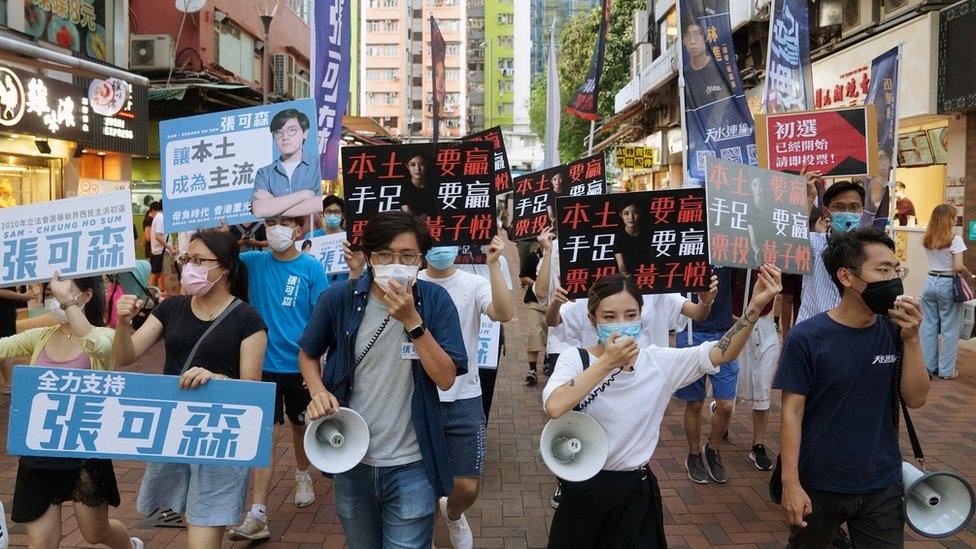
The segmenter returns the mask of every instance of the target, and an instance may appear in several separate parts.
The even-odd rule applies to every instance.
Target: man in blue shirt
[[[370,270],[360,278],[339,282],[321,295],[300,342],[299,366],[312,398],[307,414],[309,421],[334,413],[341,403],[361,414],[369,427],[370,441],[364,460],[352,470],[334,475],[335,507],[350,547],[430,547],[438,498],[448,495],[454,486],[437,389],[448,390],[467,369],[467,358],[457,311],[448,293],[438,285],[416,279],[423,255],[431,246],[426,227],[409,213],[393,211],[376,215],[364,230],[363,247]],[[320,367],[320,356],[327,355],[324,369]]]
[[[903,294],[901,279],[906,272],[895,257],[895,244],[885,235],[868,228],[832,235],[823,253],[823,262],[842,297],[839,305],[793,327],[786,340],[773,388],[782,389],[781,465],[782,477],[782,507],[792,528],[788,547],[828,547],[842,524],[846,523],[854,547],[899,547],[903,546],[904,508],[901,481],[901,455],[893,414],[899,397],[911,409],[924,405],[929,388],[929,378],[922,359],[918,331],[922,316],[918,302]],[[903,354],[899,387],[893,387],[899,354]]]
[[[304,387],[298,364],[299,347],[297,342],[310,318],[319,295],[329,286],[323,268],[316,259],[297,250],[294,243],[304,232],[302,218],[270,218],[265,221],[270,250],[245,252],[239,256],[247,268],[249,302],[259,312],[268,328],[268,342],[263,367],[262,380],[276,383],[275,423],[281,425],[286,414],[290,422],[295,458],[297,466],[295,504],[301,508],[311,505],[315,498],[303,441],[305,429],[304,413],[310,401],[308,390]],[[266,505],[272,478],[273,464],[267,468],[255,468],[252,473],[253,505],[243,524],[230,532],[232,540],[261,540],[270,538]]]
[[[259,168],[255,175],[254,189],[252,199],[252,214],[264,218],[282,216],[289,217],[306,216],[320,212],[321,186],[320,164],[316,154],[304,155],[304,146],[309,134],[310,122],[308,116],[297,109],[289,108],[279,112],[271,119],[270,128],[279,156],[272,164]]]

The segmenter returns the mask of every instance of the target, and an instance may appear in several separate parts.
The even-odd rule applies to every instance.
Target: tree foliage
[[[586,154],[590,123],[565,112],[565,107],[586,76],[598,33],[600,12],[599,7],[581,14],[565,24],[557,46],[557,70],[560,82],[561,114],[559,147],[560,157],[563,163],[579,158]],[[602,119],[614,114],[614,96],[630,79],[630,57],[633,50],[632,18],[635,10],[643,8],[647,3],[643,0],[613,0],[598,101],[598,113]],[[539,136],[544,136],[546,123],[546,90],[547,72],[543,72],[533,81],[530,98],[530,122],[532,130]]]

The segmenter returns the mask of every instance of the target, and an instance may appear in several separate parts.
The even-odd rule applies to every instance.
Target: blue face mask
[[[839,233],[843,233],[848,231],[857,229],[860,223],[861,215],[862,214],[850,212],[842,212],[838,213],[831,213],[831,226],[833,231]]]
[[[442,246],[432,248],[428,251],[425,257],[429,266],[438,270],[444,270],[450,268],[454,263],[459,251],[458,246]]]
[[[340,226],[342,218],[340,214],[325,214],[325,221],[326,225],[330,228],[337,228]]]
[[[597,324],[599,343],[605,345],[609,340],[612,334],[616,333],[624,337],[631,337],[636,340],[641,332],[642,326],[640,319],[632,322],[617,323]]]

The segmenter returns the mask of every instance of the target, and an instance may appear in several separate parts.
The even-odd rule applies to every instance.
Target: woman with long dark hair
[[[664,414],[674,391],[695,381],[703,375],[717,372],[720,366],[736,359],[749,337],[761,311],[781,289],[780,274],[776,267],[767,265],[758,270],[759,279],[748,307],[740,319],[719,341],[688,348],[637,347],[636,338],[641,331],[642,296],[633,279],[618,273],[601,278],[591,287],[588,297],[588,317],[599,333],[599,343],[587,349],[571,348],[561,353],[543,394],[544,409],[551,418],[559,418],[578,406],[601,424],[607,434],[609,449],[605,465],[593,478],[580,482],[563,481],[561,499],[552,523],[549,548],[590,547],[653,548],[666,546],[663,524],[663,509],[658,483],[648,465],[656,447]]]
[[[114,342],[114,353],[117,364],[129,365],[151,348],[160,338],[164,339],[166,356],[163,373],[180,376],[179,386],[183,389],[194,389],[215,378],[260,381],[267,339],[265,325],[255,309],[243,302],[247,296],[247,274],[245,265],[240,261],[238,244],[232,235],[214,230],[206,230],[194,234],[185,255],[178,258],[182,267],[181,284],[188,295],[170,297],[160,303],[137,331],[133,332],[130,322],[143,305],[135,296],[125,295],[117,301],[118,325]],[[243,510],[249,469],[244,467],[149,462],[138,497],[138,511],[147,515],[157,509],[171,509],[184,515],[188,524],[188,547],[196,549],[220,547],[225,526],[237,524]],[[191,351],[212,325],[212,329],[191,358]]]
[[[23,456],[19,460],[15,489],[12,516],[14,522],[25,523],[30,548],[58,547],[62,534],[62,504],[69,501],[74,503],[74,514],[85,541],[92,544],[104,544],[115,549],[142,548],[142,540],[130,538],[126,528],[120,521],[108,518],[108,506],[117,507],[121,502],[111,459],[49,458]],[[31,356],[31,365],[35,366],[92,370],[111,370],[113,330],[104,326],[105,296],[101,277],[62,279],[56,272],[48,287],[53,297],[46,302],[48,311],[58,322],[57,326],[36,328],[0,340],[0,358]]]

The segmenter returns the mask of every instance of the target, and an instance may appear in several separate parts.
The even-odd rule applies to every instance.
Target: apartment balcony
[[[626,109],[632,103],[639,100],[646,93],[660,88],[677,75],[677,64],[680,51],[677,42],[669,47],[663,54],[641,69],[639,73],[635,76],[616,94],[614,108],[616,114]]]

